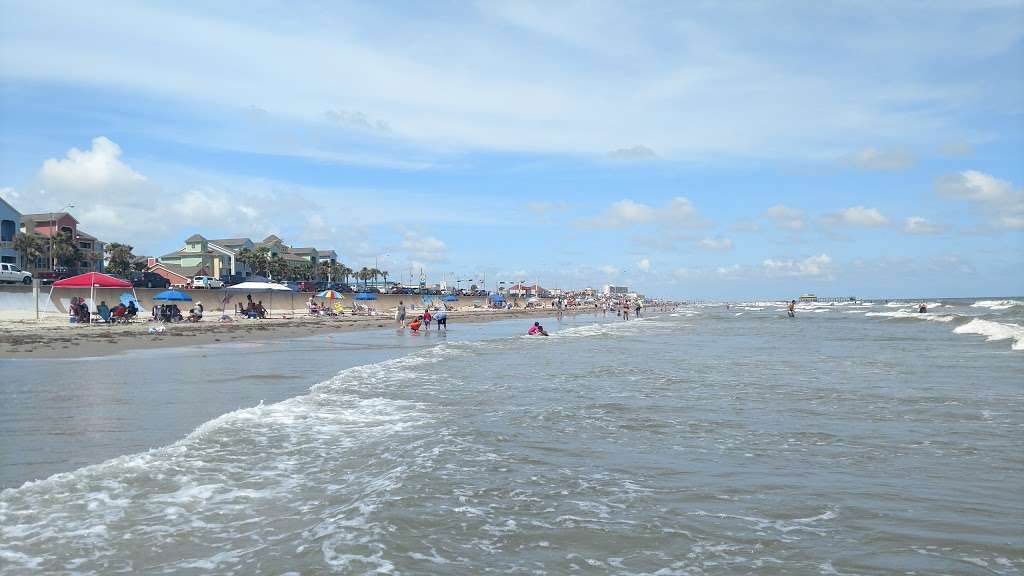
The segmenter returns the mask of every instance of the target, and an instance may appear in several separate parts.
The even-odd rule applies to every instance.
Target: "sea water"
[[[71,469],[0,492],[0,573],[293,574],[569,574],[1020,574],[1024,565],[1024,359],[1021,347],[1024,302],[1012,299],[933,302],[927,315],[908,305],[803,305],[790,320],[779,302],[684,308],[628,321],[603,316],[545,320],[551,337],[526,337],[522,320],[474,328],[454,326],[447,338],[397,334],[345,335],[346,343],[369,337],[394,348],[383,357],[346,368],[296,395],[224,413],[172,443]],[[308,362],[291,366],[274,363],[283,388],[291,370],[310,376]],[[19,364],[17,370],[45,372],[43,365]],[[165,386],[181,385],[167,371]]]

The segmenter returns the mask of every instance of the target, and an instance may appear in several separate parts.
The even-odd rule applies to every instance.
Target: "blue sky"
[[[809,290],[824,295],[895,296],[1020,295],[1024,289],[1024,6],[1020,1],[956,3],[725,3],[570,2],[306,3],[77,3],[0,1],[0,193],[24,212],[53,210],[72,202],[84,229],[106,240],[131,243],[140,254],[170,253],[195,231],[210,237],[279,235],[292,244],[335,248],[350,267],[376,264],[398,274],[423,268],[431,280],[485,276],[488,283],[526,279],[563,287],[625,283],[653,296],[718,298],[789,297]]]

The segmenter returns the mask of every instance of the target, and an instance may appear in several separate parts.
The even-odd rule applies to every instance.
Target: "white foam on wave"
[[[864,316],[871,317],[896,318],[901,319],[913,319],[937,322],[952,322],[957,317],[950,315],[939,315],[908,310],[900,310],[891,312],[867,312]]]
[[[1024,301],[1008,299],[1006,300],[983,300],[975,302],[969,306],[979,308],[987,308],[993,310],[1003,310],[1018,306],[1024,306]]]
[[[1024,326],[1010,323],[1002,323],[976,318],[966,324],[956,327],[953,332],[959,334],[973,334],[985,336],[987,341],[991,341],[1012,340],[1011,350],[1020,351],[1024,350]]]

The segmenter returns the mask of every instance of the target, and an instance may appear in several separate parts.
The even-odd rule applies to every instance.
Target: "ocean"
[[[411,336],[390,330],[256,344],[150,351],[99,360],[2,360],[0,439],[0,573],[139,574],[817,574],[1021,574],[1024,560],[1024,298],[932,301],[927,315],[906,304],[802,304],[793,320],[777,302],[685,307],[628,321],[601,315],[542,319],[551,337],[527,337],[523,319],[453,326],[448,335]]]

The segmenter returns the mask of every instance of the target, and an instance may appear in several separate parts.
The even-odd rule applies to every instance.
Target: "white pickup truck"
[[[22,270],[17,265],[9,263],[0,263],[0,283],[20,283],[28,285],[32,283],[32,274]]]

